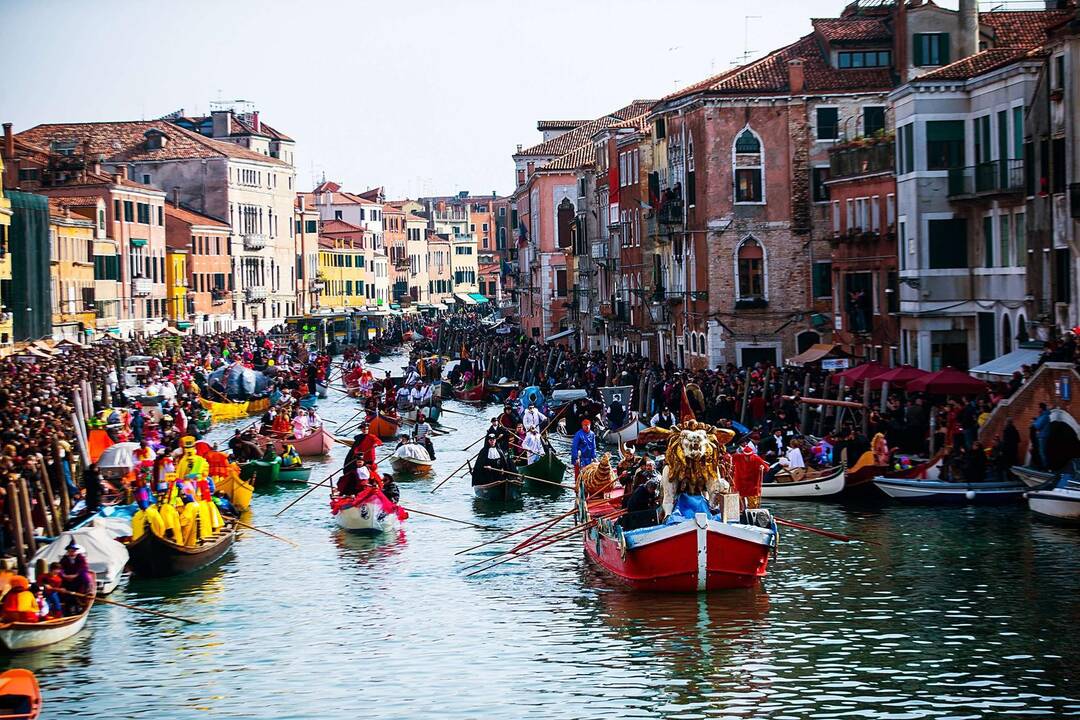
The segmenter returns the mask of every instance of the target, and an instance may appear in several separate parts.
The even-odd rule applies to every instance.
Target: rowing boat
[[[396,437],[401,423],[380,413],[379,415],[369,421],[369,432],[381,439],[390,439]]]
[[[1036,515],[1058,521],[1072,523],[1080,522],[1080,488],[1075,483],[1071,483],[1065,487],[1028,491],[1027,496],[1029,508]]]
[[[292,445],[298,454],[305,457],[323,456],[329,454],[334,444],[334,438],[324,427],[320,425],[302,438],[296,439],[292,437],[280,438],[272,438],[276,452],[283,454],[287,445]]]
[[[1049,485],[1060,478],[1060,473],[1040,470],[1025,466],[1013,466],[1010,471],[1026,486],[1030,488],[1038,488]]]
[[[82,630],[86,623],[89,612],[96,596],[96,579],[92,586],[95,590],[84,599],[85,605],[79,614],[55,619],[31,623],[15,622],[0,624],[0,645],[10,651],[18,651],[38,649],[70,638]]]
[[[480,383],[469,388],[458,389],[454,388],[454,396],[458,401],[467,402],[479,403],[485,401],[486,391],[486,386],[483,380]]]
[[[32,671],[25,669],[17,668],[3,672],[0,676],[0,720],[33,720],[39,717],[42,704],[40,688],[36,677]]]
[[[254,460],[243,463],[240,467],[240,475],[242,479],[251,481],[254,486],[264,486],[272,484],[278,481],[281,467],[281,463],[280,458],[276,458],[272,461]]]
[[[531,464],[517,467],[517,472],[524,477],[525,489],[531,492],[561,492],[562,488],[554,486],[562,483],[568,466],[559,459],[557,455],[549,449],[546,453]]]
[[[395,472],[418,474],[431,472],[433,461],[425,447],[418,443],[406,443],[395,449],[390,458],[390,463]]]
[[[1020,500],[1027,488],[1019,482],[952,482],[878,477],[873,482],[878,488],[892,499],[904,502],[936,504],[941,503],[998,503]]]
[[[519,386],[519,382],[513,381],[512,382],[496,383],[485,383],[486,392],[492,400],[500,402],[505,401],[513,391],[517,390]]]
[[[401,522],[408,517],[407,513],[375,488],[369,488],[359,495],[350,497],[331,496],[331,511],[340,527],[352,533],[368,535],[378,535],[398,530]]]
[[[298,483],[305,484],[309,481],[312,470],[312,466],[295,465],[291,466],[281,466],[277,480],[281,483]]]
[[[228,476],[217,479],[215,484],[218,491],[225,493],[233,507],[240,512],[246,511],[250,506],[254,490],[254,484],[247,479],[240,477],[238,472],[235,476],[230,472]]]
[[[808,471],[802,480],[790,481],[781,480],[762,483],[761,494],[762,498],[811,499],[836,495],[842,492],[845,486],[845,469],[843,464],[830,468],[826,468],[820,471]]]
[[[269,397],[237,402],[218,402],[199,397],[200,403],[210,414],[213,422],[223,422],[240,419],[267,411],[270,406]]]
[[[520,500],[522,493],[522,483],[512,480],[500,480],[485,484],[473,486],[474,496],[478,499],[489,502],[511,502]]]
[[[631,443],[636,442],[640,431],[647,428],[648,426],[640,422],[636,413],[630,412],[628,421],[619,428],[612,430],[608,430],[602,433],[602,441],[610,445],[618,445],[622,443]]]
[[[146,532],[129,544],[130,566],[134,575],[151,578],[169,577],[194,572],[210,565],[219,560],[231,547],[235,540],[235,524],[226,519],[224,526],[213,535],[200,541],[194,546],[181,545],[161,537],[152,532]]]

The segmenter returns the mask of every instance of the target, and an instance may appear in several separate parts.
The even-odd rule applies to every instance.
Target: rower
[[[292,444],[287,444],[281,456],[281,468],[299,467],[302,463],[302,459]]]
[[[524,412],[522,416],[521,422],[527,432],[533,429],[539,430],[541,423],[547,420],[547,416],[540,412],[538,408],[534,405],[530,405]]]
[[[497,445],[497,436],[493,433],[487,433],[485,442],[475,459],[472,466],[472,486],[485,485],[508,479],[508,477],[498,470],[512,471],[511,465],[503,451]]]
[[[412,407],[419,408],[426,404],[425,399],[430,402],[430,390],[425,392],[423,381],[418,378],[412,385],[409,395],[409,401]]]
[[[571,450],[571,459],[574,466],[575,480],[581,468],[593,463],[596,458],[596,435],[591,430],[591,421],[587,418],[581,421],[581,429],[574,435]]]
[[[416,425],[414,431],[415,438],[418,443],[424,446],[433,461],[435,458],[435,452],[431,438],[432,428],[423,413],[418,413]]]
[[[665,407],[652,417],[650,422],[652,426],[664,429],[671,429],[677,422],[673,414],[669,409]]]
[[[608,420],[609,426],[613,429],[621,428],[626,424],[627,416],[626,411],[622,404],[622,397],[620,393],[615,393],[608,409]]]

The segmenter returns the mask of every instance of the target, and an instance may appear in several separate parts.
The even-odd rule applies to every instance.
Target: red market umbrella
[[[979,394],[987,391],[988,387],[986,383],[972,377],[966,373],[952,368],[945,368],[919,379],[909,382],[905,388],[909,391],[920,391],[935,394]]]
[[[887,370],[881,374],[876,376],[871,379],[871,385],[872,389],[880,389],[885,381],[889,382],[890,388],[899,389],[905,389],[910,382],[929,375],[929,373],[909,365],[904,365]]]
[[[889,369],[877,363],[869,362],[848,369],[838,373],[834,376],[837,380],[841,379],[845,379],[848,383],[853,385],[862,382],[867,379],[872,379],[888,371]]]

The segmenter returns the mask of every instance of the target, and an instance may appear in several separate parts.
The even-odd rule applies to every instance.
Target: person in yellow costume
[[[179,519],[182,537],[182,544],[189,546],[195,546],[204,533],[199,525],[201,525],[199,504],[194,501],[189,495],[185,495],[183,499],[184,503],[183,509],[179,512]]]
[[[293,445],[286,445],[285,450],[281,456],[281,467],[288,467],[299,466],[302,464],[302,460]]]
[[[209,466],[206,460],[197,454],[195,446],[195,438],[191,436],[185,436],[181,438],[181,445],[183,453],[181,459],[177,462],[176,469],[177,476],[180,478],[186,478],[191,475],[195,475],[199,479],[207,476],[209,472]]]

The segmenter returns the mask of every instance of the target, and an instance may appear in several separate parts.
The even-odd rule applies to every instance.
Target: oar
[[[519,557],[523,557],[574,535],[579,532],[589,529],[599,521],[596,518],[584,523],[573,527],[568,530],[563,531],[548,539],[544,542],[536,545],[522,552],[515,554],[503,553],[509,556],[467,574],[466,577],[470,577],[483,572],[487,572],[497,566],[505,563]]]
[[[415,513],[420,515],[424,515],[436,518],[487,530],[496,530],[499,528],[488,525],[482,525],[463,520],[448,517],[424,511],[421,511],[399,505],[403,509],[410,513]]]
[[[574,533],[574,531],[586,529],[603,517],[606,518],[615,518],[625,514],[626,510],[619,510],[604,516],[598,516],[572,528],[541,539],[545,545],[552,544],[545,541],[553,539],[561,539],[561,536]],[[464,570],[474,568],[504,557],[508,559],[526,554],[534,549],[539,549],[539,546],[534,545],[532,549],[523,553],[515,552],[516,548],[511,550],[502,552],[466,566]],[[571,512],[576,512],[576,507]],[[552,522],[548,520],[544,522]]]
[[[443,480],[436,485],[430,492],[433,493],[440,487],[455,476],[456,476],[458,472],[468,465],[469,465],[472,458],[467,458],[462,464]]]
[[[92,596],[59,588],[53,588],[58,592],[63,594],[85,599],[92,599],[96,602],[113,605],[140,612],[192,624],[200,624],[200,621],[139,607],[113,600],[108,600],[99,596]]]
[[[522,474],[496,468],[489,468],[493,471],[522,478],[563,488],[570,489],[574,488],[571,486],[530,476],[522,475]]]
[[[472,551],[504,540],[550,522],[549,518],[536,523],[472,547],[457,552],[455,555],[459,555],[466,554]],[[574,508],[556,517],[556,519],[562,519],[576,512],[578,508]]]
[[[304,493],[275,514],[274,518],[279,516],[303,499],[317,488],[328,486],[328,482],[341,470],[338,470],[320,482],[311,484],[312,486]]]
[[[537,538],[541,536],[552,528],[568,516],[568,514],[564,514],[552,520],[546,524],[539,530],[520,543],[514,546],[509,552],[512,554],[517,553],[524,548],[537,541]]]
[[[861,542],[880,546],[880,542],[860,539],[810,526],[774,517],[775,522],[780,525],[810,532],[834,539],[840,540],[846,542]]]
[[[241,526],[255,531],[291,545],[298,548],[301,547],[296,543],[286,538],[274,534],[250,524],[249,524],[238,519],[233,519],[237,524]]]

